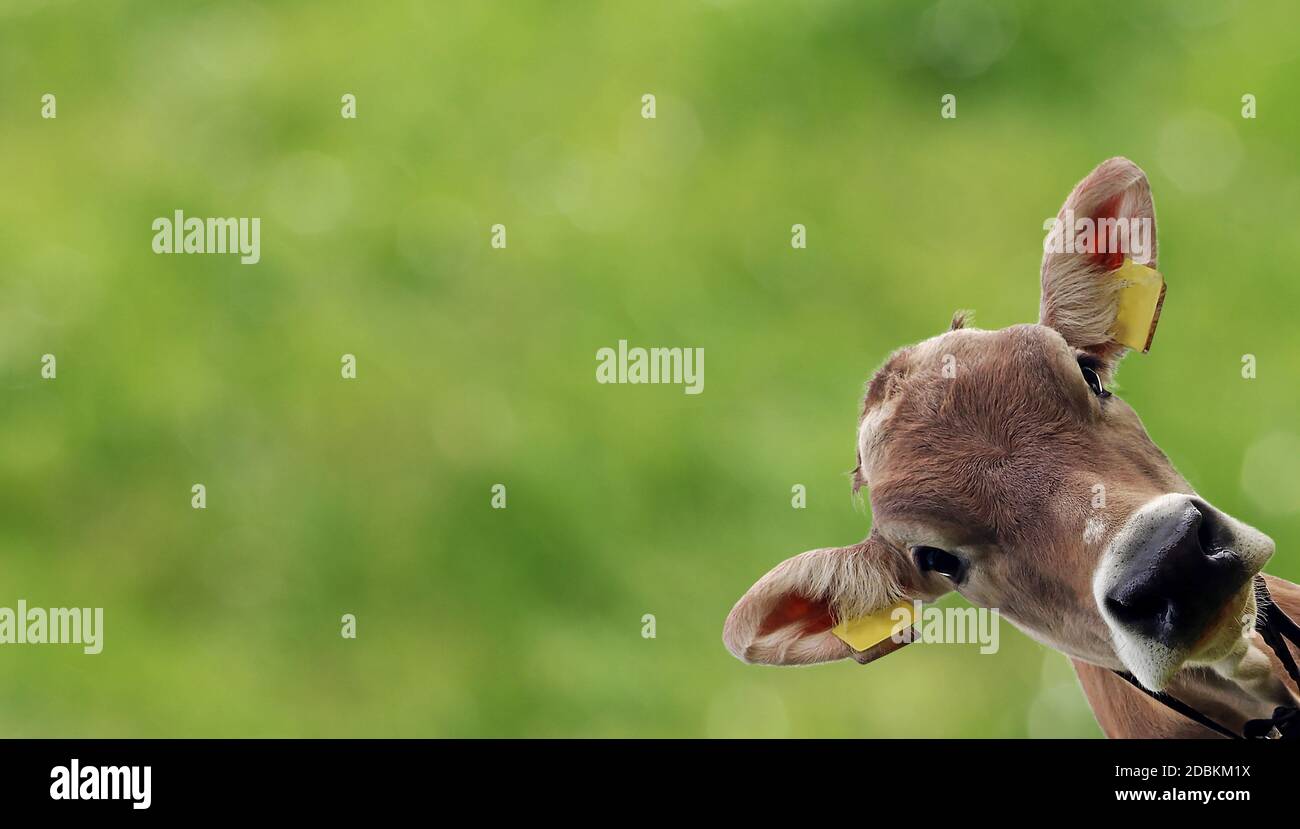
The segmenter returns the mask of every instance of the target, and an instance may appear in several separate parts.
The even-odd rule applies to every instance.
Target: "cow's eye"
[[[964,573],[965,567],[962,559],[955,555],[939,548],[924,546],[917,546],[912,549],[912,555],[917,567],[923,572],[936,572],[953,581],[959,581]]]
[[[1100,398],[1104,398],[1110,396],[1110,392],[1103,387],[1100,377],[1092,360],[1086,357],[1080,357],[1078,362],[1083,377],[1094,395]]]

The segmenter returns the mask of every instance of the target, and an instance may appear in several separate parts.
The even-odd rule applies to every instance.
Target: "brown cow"
[[[1044,245],[1040,323],[992,331],[971,329],[959,314],[950,331],[894,353],[870,381],[860,419],[855,487],[868,485],[874,526],[866,540],[852,546],[814,550],[787,560],[762,577],[736,604],[725,623],[724,643],[741,660],[772,664],[804,664],[853,657],[865,663],[900,646],[892,641],[857,652],[831,630],[839,622],[873,614],[906,599],[932,601],[954,589],[977,607],[996,608],[1023,632],[1071,657],[1101,729],[1111,737],[1213,736],[1213,732],[1145,695],[1113,672],[1125,670],[1149,689],[1165,692],[1239,733],[1246,720],[1269,717],[1276,706],[1297,704],[1278,660],[1252,628],[1259,608],[1254,579],[1274,552],[1273,540],[1200,498],[1148,436],[1135,411],[1106,388],[1127,348],[1117,338],[1121,286],[1114,276],[1130,251],[1106,245],[1100,233],[1090,245]],[[1059,217],[1084,217],[1097,225],[1151,228],[1144,261],[1155,268],[1154,211],[1146,175],[1126,158],[1101,163],[1067,198]],[[1292,617],[1300,616],[1300,587],[1266,576],[1273,599]]]

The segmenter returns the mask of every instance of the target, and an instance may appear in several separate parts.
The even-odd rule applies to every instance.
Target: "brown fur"
[[[1149,699],[1110,671],[1122,667],[1115,637],[1092,592],[1106,551],[1141,509],[1195,493],[1147,434],[1137,414],[1117,396],[1094,393],[1080,368],[1085,365],[1107,381],[1126,349],[1108,338],[1116,307],[1115,282],[1108,277],[1124,258],[1112,251],[1047,252],[1043,259],[1040,322],[988,332],[968,327],[969,314],[955,313],[948,332],[895,352],[869,380],[859,421],[858,462],[853,474],[854,491],[869,486],[874,526],[867,540],[849,547],[820,549],[792,558],[770,571],[735,604],[723,632],[728,650],[744,660],[781,664],[816,662],[850,657],[867,662],[896,648],[878,646],[858,654],[831,633],[830,624],[881,610],[898,597],[931,600],[956,588],[976,606],[1000,608],[1003,616],[1041,641],[1070,654],[1102,728],[1109,736],[1204,736],[1206,730]],[[1225,624],[1207,625],[1202,649],[1168,661],[1152,683],[1170,682],[1169,692],[1231,728],[1260,713],[1269,700],[1287,699],[1280,663],[1244,646],[1225,603]],[[1145,174],[1126,158],[1102,163],[1071,192],[1060,215],[1151,220],[1151,265],[1155,267],[1154,208]],[[977,566],[977,577],[956,582],[915,565],[908,551],[924,546],[959,549]],[[1289,613],[1300,618],[1300,587],[1268,577],[1275,600]],[[1140,641],[1128,656],[1146,668],[1153,652]],[[1238,521],[1235,525],[1261,539],[1256,548],[1266,559],[1272,542]],[[1228,652],[1244,660],[1223,668]],[[1213,662],[1224,676],[1197,665]],[[1211,650],[1222,639],[1234,650]]]
[[[880,427],[889,435],[870,469],[859,469],[858,480],[870,485],[873,516],[879,526],[893,518],[922,520],[947,526],[967,544],[990,544],[1035,551],[1031,559],[1004,559],[1004,579],[1037,586],[1036,590],[1015,590],[1017,600],[1003,612],[1029,626],[1043,625],[1049,631],[1063,622],[1095,614],[1089,585],[1097,552],[1085,549],[1083,522],[1090,511],[1091,485],[1103,481],[1107,488],[1106,524],[1117,527],[1140,505],[1165,492],[1191,490],[1147,436],[1135,414],[1117,397],[1105,401],[1111,418],[1103,425],[1098,403],[1080,379],[1074,353],[1057,332],[1040,325],[1021,325],[995,332],[964,330],[947,334],[925,346],[898,351],[872,380],[864,405],[863,420],[877,407],[892,403],[895,411]],[[955,357],[956,376],[943,376],[943,359]]]

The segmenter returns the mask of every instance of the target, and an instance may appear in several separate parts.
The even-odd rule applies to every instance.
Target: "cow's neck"
[[[1296,705],[1296,699],[1287,689],[1283,677],[1266,670],[1255,676],[1224,678],[1207,667],[1182,670],[1166,689],[1167,693],[1213,720],[1239,734],[1248,720],[1269,718],[1279,705]],[[1267,646],[1257,639],[1255,647],[1264,649],[1252,657],[1266,661]]]

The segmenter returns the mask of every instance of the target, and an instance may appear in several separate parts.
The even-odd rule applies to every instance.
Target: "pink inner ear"
[[[1124,197],[1124,193],[1119,193],[1101,205],[1091,218],[1095,228],[1099,229],[1101,220],[1119,218],[1119,209]],[[1110,252],[1098,252],[1091,255],[1093,261],[1107,271],[1116,270],[1123,266],[1125,253],[1120,250]],[[1094,238],[1094,245],[1100,245],[1101,240],[1099,232]]]
[[[789,594],[781,598],[773,609],[768,613],[761,626],[758,635],[763,636],[792,625],[800,625],[802,635],[816,634],[830,629],[834,624],[828,605],[825,601],[813,600],[797,595]]]

